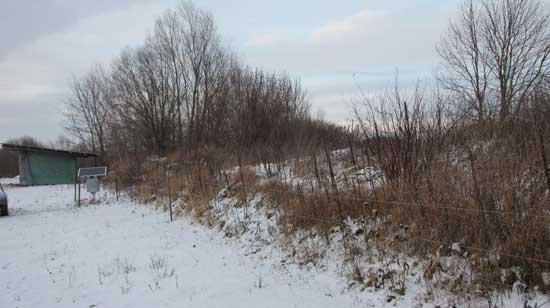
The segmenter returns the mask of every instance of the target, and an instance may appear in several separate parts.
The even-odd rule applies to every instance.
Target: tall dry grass
[[[473,282],[488,290],[510,286],[518,281],[530,287],[547,290],[542,274],[550,271],[550,202],[546,151],[549,147],[548,111],[534,113],[530,110],[506,123],[488,120],[482,123],[471,122],[449,115],[442,105],[427,104],[419,91],[406,100],[398,96],[385,98],[383,110],[375,110],[373,106],[354,131],[349,132],[345,140],[329,140],[277,157],[278,164],[272,165],[267,152],[257,148],[245,154],[212,147],[173,153],[163,163],[149,164],[143,175],[137,176],[129,165],[118,166],[115,170],[123,178],[137,183],[135,192],[144,202],[153,198],[166,198],[168,179],[172,188],[173,198],[181,201],[178,213],[193,213],[199,219],[211,220],[212,200],[222,191],[243,201],[239,206],[245,206],[249,195],[261,193],[268,197],[270,205],[279,209],[281,229],[288,238],[300,230],[317,230],[327,242],[336,228],[347,233],[345,222],[351,219],[363,225],[364,247],[346,247],[348,255],[373,248],[388,253],[395,251],[422,259],[450,256],[467,261],[474,272]],[[264,166],[270,181],[259,181],[254,169],[249,166]],[[435,260],[427,266],[426,273],[442,269]],[[333,151],[343,144],[347,145],[346,151]]]

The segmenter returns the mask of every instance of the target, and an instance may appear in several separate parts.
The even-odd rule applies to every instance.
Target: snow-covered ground
[[[15,176],[17,177],[9,178],[0,178],[0,184],[7,185],[12,185],[19,184],[19,176]]]
[[[217,228],[209,229],[184,217],[170,224],[167,213],[127,200],[115,201],[113,197],[103,194],[101,204],[74,206],[73,186],[7,187],[10,207],[10,217],[0,217],[0,307],[148,307],[400,307],[452,307],[446,295],[435,302],[423,303],[422,294],[424,287],[414,282],[407,283],[407,295],[387,303],[388,293],[383,290],[374,291],[348,287],[349,282],[330,266],[321,269],[314,267],[300,267],[286,259],[276,240],[266,241],[262,236],[263,247],[259,249],[253,247],[249,237],[229,237]],[[498,307],[519,307],[523,304],[520,296],[512,296]]]
[[[335,273],[324,271],[306,271],[278,266],[281,260],[246,255],[244,248],[233,239],[225,238],[219,233],[182,218],[170,224],[167,214],[127,200],[118,202],[107,196],[102,196],[102,204],[74,207],[72,186],[44,186],[40,187],[7,187],[11,216],[0,218],[0,307],[240,307],[372,307],[395,306],[395,301],[387,305],[383,294],[344,292],[346,283]],[[403,307],[411,307],[403,302]]]

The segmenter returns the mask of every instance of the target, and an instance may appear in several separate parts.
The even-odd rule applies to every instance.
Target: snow
[[[117,201],[108,193],[103,192],[98,196],[102,203],[75,207],[73,186],[54,186],[28,187],[7,186],[6,190],[10,199],[10,217],[0,217],[0,307],[205,307],[432,307],[450,302],[445,298],[425,304],[422,295],[425,286],[407,281],[407,293],[404,297],[387,302],[388,291],[353,288],[337,269],[338,257],[329,251],[321,266],[308,265],[300,266],[293,262],[281,245],[275,217],[268,207],[260,207],[263,198],[256,196],[249,209],[231,208],[232,198],[220,198],[214,206],[218,208],[220,217],[227,219],[224,225],[210,229],[187,218],[180,218],[171,224],[167,213],[155,210],[152,206],[139,204],[126,198]],[[523,306],[522,297],[516,296],[503,302],[503,307]],[[315,245],[320,244],[307,237],[303,245]],[[237,230],[245,218],[248,226],[243,230]]]
[[[217,232],[183,219],[170,223],[166,214],[128,200],[117,202],[102,194],[102,204],[76,208],[73,204],[73,186],[44,186],[40,187],[7,187],[10,198],[10,216],[0,219],[0,307],[260,307],[354,307],[360,304],[375,307],[384,306],[384,296],[372,297],[342,292],[342,282],[336,274],[281,270],[270,260],[245,255],[243,250],[233,240],[224,238]]]
[[[9,178],[0,178],[0,184],[5,185],[15,185],[20,183],[19,176],[15,176],[17,177]]]

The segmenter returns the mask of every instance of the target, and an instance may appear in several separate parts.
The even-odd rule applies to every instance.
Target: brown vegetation
[[[76,134],[84,145],[100,150],[111,164],[116,180],[132,188],[135,196],[144,201],[160,200],[168,195],[179,203],[178,211],[191,213],[212,224],[211,212],[220,193],[240,199],[236,206],[247,208],[250,195],[261,193],[269,198],[269,205],[278,210],[281,229],[289,237],[299,230],[316,230],[328,241],[336,228],[345,234],[346,252],[354,265],[355,280],[373,284],[393,275],[387,272],[377,278],[373,271],[361,273],[357,256],[379,250],[378,259],[397,254],[420,256],[428,260],[423,278],[432,280],[435,272],[445,270],[435,257],[450,256],[467,261],[475,273],[467,279],[486,290],[519,282],[543,290],[542,272],[550,272],[550,235],[549,224],[550,174],[548,152],[550,148],[550,89],[548,59],[550,48],[548,15],[535,0],[482,0],[480,5],[466,4],[438,49],[444,65],[433,95],[420,85],[411,91],[404,91],[397,86],[387,94],[360,102],[354,110],[358,125],[349,130],[310,117],[306,96],[299,83],[283,75],[271,74],[243,66],[218,38],[211,15],[185,2],[159,19],[154,33],[140,48],[124,51],[107,73],[96,70],[73,83],[73,96],[69,103],[70,131]],[[348,219],[362,223],[363,228],[350,235],[345,224]],[[271,180],[259,180],[252,166],[262,166]],[[99,110],[99,116],[87,118],[80,110]],[[365,242],[350,244],[346,236],[360,236]],[[464,280],[462,268],[456,267],[457,277]],[[276,169],[286,164],[291,174]],[[511,268],[519,268],[521,273],[512,277]]]

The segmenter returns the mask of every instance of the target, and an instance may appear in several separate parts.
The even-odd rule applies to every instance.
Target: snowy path
[[[74,208],[72,204],[73,194],[70,185],[26,188],[8,188],[12,216],[0,218],[0,307],[229,307],[350,307],[365,306],[380,307],[385,304],[381,295],[376,299],[366,299],[341,292],[343,283],[332,273],[320,273],[312,274],[278,270],[269,262],[244,256],[241,249],[210,230],[186,220],[168,223],[167,215],[130,202],[106,202],[102,205]]]

